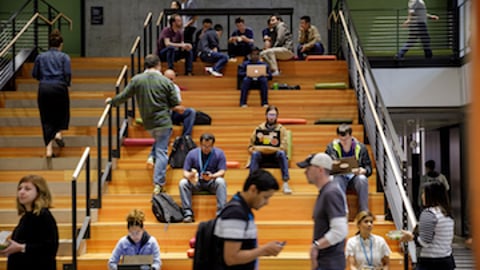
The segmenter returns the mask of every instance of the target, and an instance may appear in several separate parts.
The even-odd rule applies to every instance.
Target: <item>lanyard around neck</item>
[[[199,160],[200,170],[200,174],[206,171],[207,167],[212,156],[214,151],[214,149],[209,153],[206,161],[204,165],[202,159],[202,152],[200,148],[199,155]]]
[[[364,243],[362,238],[359,234],[359,240],[362,247],[363,252],[368,265],[368,266],[373,267],[373,247],[372,249],[373,243],[371,235],[369,238],[370,242],[370,259],[368,258]]]

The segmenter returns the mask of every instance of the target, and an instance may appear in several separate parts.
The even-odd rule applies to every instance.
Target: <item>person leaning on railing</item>
[[[452,253],[452,242],[454,235],[454,221],[452,217],[450,205],[445,185],[438,181],[428,182],[424,187],[424,191],[422,195],[422,201],[424,205],[424,210],[420,213],[419,223],[413,232],[406,231],[402,231],[401,241],[414,241],[421,249],[416,270],[451,270],[455,269],[455,262]]]

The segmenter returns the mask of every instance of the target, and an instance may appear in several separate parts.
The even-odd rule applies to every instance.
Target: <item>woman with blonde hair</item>
[[[17,187],[17,209],[18,213],[21,217],[19,222],[9,239],[9,245],[5,249],[0,251],[0,255],[4,256],[8,256],[7,267],[8,270],[41,269],[44,270],[56,270],[56,255],[58,248],[58,231],[56,221],[49,210],[52,206],[52,198],[47,183],[43,177],[36,175],[27,175],[20,180]]]
[[[113,251],[108,263],[109,270],[116,270],[119,262],[124,255],[152,255],[153,259],[151,266],[153,270],[161,270],[161,265],[160,250],[156,239],[145,231],[144,227],[145,215],[143,211],[138,209],[133,209],[128,215],[126,219],[127,223],[128,234],[120,239]]]
[[[374,215],[367,211],[362,211],[357,214],[355,221],[359,230],[356,235],[348,239],[346,247],[346,252],[347,262],[349,265],[351,270],[376,269],[380,269],[387,270],[389,266],[389,258],[391,251],[383,237],[371,233],[373,228]]]
[[[65,147],[61,130],[67,130],[69,126],[70,114],[70,103],[68,90],[71,80],[71,68],[70,59],[68,55],[62,52],[63,44],[63,38],[58,30],[53,30],[49,37],[49,50],[37,56],[32,72],[32,76],[39,81],[38,95],[37,99],[41,121],[44,141],[46,148],[46,157],[51,158],[55,156],[53,152],[53,141],[60,147]]]

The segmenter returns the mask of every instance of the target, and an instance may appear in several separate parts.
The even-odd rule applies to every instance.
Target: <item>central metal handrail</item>
[[[77,269],[77,252],[80,246],[81,239],[88,238],[90,237],[90,222],[91,218],[90,207],[91,202],[90,199],[90,147],[86,147],[72,175],[71,186],[71,193],[72,229],[72,245],[71,249],[72,253],[72,268],[68,268],[75,270]],[[83,169],[85,169],[86,187],[86,212],[83,224],[79,234],[77,236],[77,182],[79,178],[80,174]]]

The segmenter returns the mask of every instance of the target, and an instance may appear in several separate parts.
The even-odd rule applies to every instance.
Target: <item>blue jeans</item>
[[[213,52],[213,51],[208,53],[203,51],[200,55],[200,59],[204,62],[210,63],[214,63],[213,70],[217,72],[221,72],[227,63],[228,61],[228,56],[224,54],[217,52]]]
[[[175,124],[183,123],[183,131],[182,135],[190,135],[191,137],[193,127],[194,125],[196,113],[195,109],[191,108],[186,108],[183,114],[180,114],[176,112],[172,111],[171,116],[172,122]]]
[[[188,51],[181,50],[175,47],[171,46],[163,48],[159,52],[159,56],[162,61],[166,61],[169,69],[174,69],[174,63],[179,60],[183,58],[185,58],[185,73],[191,73],[192,71],[193,52],[192,50]]]
[[[356,192],[358,197],[358,201],[359,207],[358,212],[363,211],[368,211],[368,178],[364,175],[345,174],[347,175],[338,175],[334,176],[334,180],[345,193],[348,186],[352,184]]]
[[[323,55],[324,53],[324,48],[322,43],[318,42],[313,45],[315,46],[310,49],[310,50],[302,52],[300,51],[302,47],[302,46],[300,43],[297,47],[297,55],[299,60],[303,60],[305,59],[307,55]]]
[[[425,58],[432,58],[432,51],[430,45],[430,39],[426,23],[419,22],[417,23],[412,23],[409,27],[409,35],[407,40],[401,49],[398,53],[398,57],[403,58],[407,51],[415,44],[417,39],[421,40],[423,46]]]
[[[154,144],[153,144],[155,163],[153,179],[154,184],[158,184],[159,185],[164,186],[166,182],[165,176],[168,159],[167,153],[168,149],[168,145],[171,133],[172,133],[172,128],[163,128],[161,129],[148,130],[149,132],[155,140]]]
[[[263,159],[268,157],[272,157],[272,155],[279,166],[281,170],[282,176],[282,180],[286,182],[290,179],[289,177],[288,164],[288,160],[285,151],[280,150],[275,153],[276,154],[269,155],[265,155],[258,151],[254,151],[251,156],[250,167],[249,166],[250,172],[250,174],[256,170],[258,170]]]
[[[191,108],[186,108],[183,114],[180,114],[176,112],[172,111],[171,116],[172,122],[175,124],[183,123],[183,131],[182,135],[187,135],[191,136],[193,127],[195,120],[196,113],[195,109]],[[153,144],[151,149],[150,156],[155,157],[155,144]]]
[[[240,42],[235,44],[233,43],[229,43],[228,46],[228,54],[230,57],[241,56],[245,56],[249,55],[252,49],[252,44],[244,42]]]
[[[216,194],[217,204],[217,215],[225,204],[227,199],[226,182],[224,178],[219,177],[214,180],[208,181],[199,180],[196,184],[193,184],[188,180],[184,178],[179,183],[179,187],[180,195],[182,203],[182,208],[184,212],[184,216],[193,216],[192,205],[192,193],[205,190],[212,194]]]
[[[251,87],[252,82],[258,82],[259,88],[260,88],[261,102],[262,106],[266,104],[268,104],[268,79],[264,76],[255,79],[247,76],[243,79],[241,87],[240,105],[248,104],[247,103],[247,102],[249,91]]]

